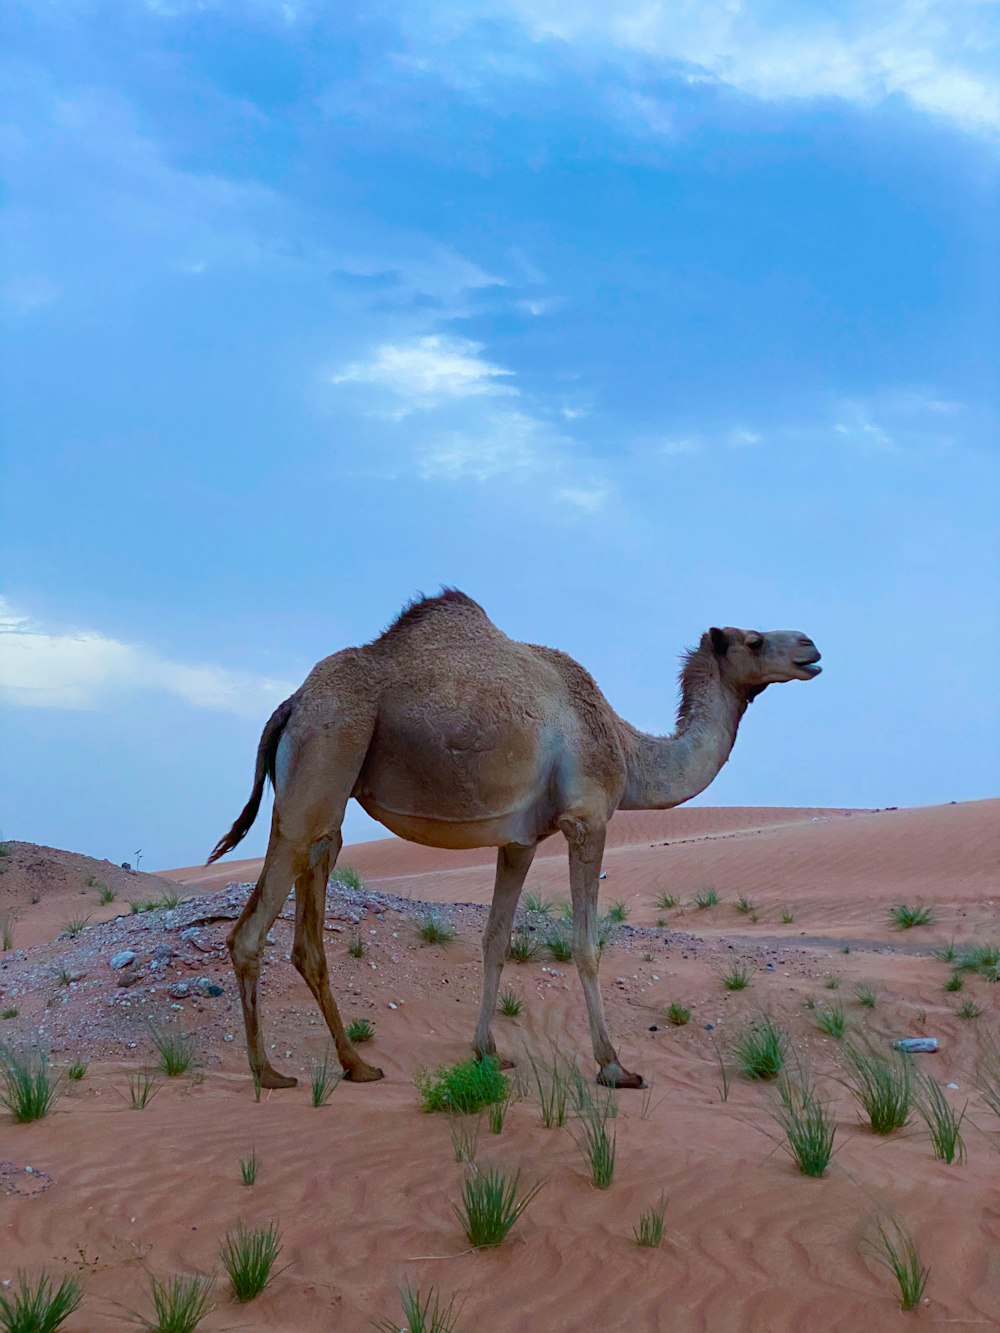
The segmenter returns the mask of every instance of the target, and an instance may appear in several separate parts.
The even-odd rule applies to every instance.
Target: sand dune
[[[438,854],[387,839],[345,852],[371,884],[406,901],[332,893],[326,927],[332,984],[346,1016],[372,1018],[377,1038],[366,1051],[387,1073],[381,1084],[337,1087],[327,1108],[313,1109],[304,1086],[255,1101],[245,1070],[238,1006],[221,940],[242,897],[190,876],[189,892],[210,893],[159,921],[147,915],[93,926],[75,941],[51,937],[1,960],[0,1004],[20,1007],[0,1036],[15,1043],[42,1034],[59,1062],[80,1051],[93,1057],[86,1079],[70,1086],[53,1117],[22,1127],[0,1118],[6,1177],[19,1192],[0,1197],[0,1280],[22,1267],[78,1272],[88,1297],[66,1333],[126,1329],[122,1309],[144,1306],[144,1263],[158,1273],[216,1269],[219,1239],[238,1220],[282,1224],[285,1268],[268,1292],[246,1309],[233,1306],[223,1288],[203,1329],[268,1328],[278,1333],[360,1333],[373,1317],[399,1315],[398,1281],[464,1294],[463,1333],[572,1333],[601,1329],[657,1333],[887,1333],[900,1327],[999,1328],[1000,1123],[975,1089],[976,1072],[998,1032],[997,986],[971,976],[958,996],[942,990],[951,968],[931,955],[940,941],[998,938],[998,800],[887,812],[689,810],[617,819],[601,897],[630,903],[633,923],[608,949],[601,971],[610,1021],[625,1060],[653,1080],[652,1096],[621,1094],[615,1182],[607,1192],[592,1189],[571,1131],[544,1129],[531,1096],[513,1106],[500,1137],[481,1130],[479,1157],[546,1183],[509,1240],[494,1252],[469,1252],[450,1208],[462,1188],[446,1117],[423,1115],[412,1084],[414,1069],[463,1057],[476,1016],[479,936],[492,875],[490,854]],[[921,1063],[941,1080],[959,1108],[968,1100],[966,1164],[937,1162],[921,1121],[883,1141],[864,1129],[838,1075],[841,1045],[818,1031],[808,998],[843,1007],[853,1028],[880,1043],[899,1035],[937,1035],[942,1051]],[[838,1152],[824,1180],[804,1179],[772,1140],[774,1090],[736,1077],[723,1101],[717,1053],[743,1019],[766,1008],[784,1025],[836,1111]],[[544,1052],[552,1039],[592,1071],[582,998],[572,966],[540,960],[504,972],[525,1008],[518,1020],[497,1017],[495,1032],[503,1053]],[[289,962],[293,925],[290,907],[275,925],[262,988],[265,1029],[279,1066],[304,1075],[327,1044],[313,1002]],[[195,1033],[203,1059],[204,1080],[171,1079],[142,1113],[122,1100],[126,1071],[149,1059],[148,1018]],[[898,1313],[892,1282],[867,1245],[876,1213],[894,1214],[910,1228],[931,1271],[926,1307],[911,1317]],[[423,901],[454,917],[460,934],[448,947],[420,945],[411,919]],[[664,1192],[667,1235],[660,1250],[639,1250],[630,1227]],[[888,928],[886,906],[922,897],[936,910],[935,925],[900,933]],[[565,894],[565,857],[555,840],[531,871],[536,891]],[[103,961],[106,950],[129,938],[145,975],[122,991]],[[167,986],[200,975],[222,987],[222,996],[171,1001]],[[91,958],[88,978],[67,988],[47,979],[58,961]],[[738,958],[753,975],[745,992],[726,992],[719,974]],[[686,900],[658,930],[652,894],[663,889]],[[243,1189],[237,1165],[254,1145],[261,1165],[257,1185]],[[674,999],[691,1007],[689,1026],[665,1027],[662,1008]],[[699,912],[688,900],[707,883],[717,888],[721,905]],[[150,970],[158,939],[176,949],[165,971]],[[862,981],[878,991],[876,1008],[862,1009],[853,990]],[[756,924],[732,905],[741,891],[757,900]],[[350,957],[345,943],[357,929],[369,944],[364,958]],[[53,1182],[40,1192],[22,1169],[27,1163]],[[969,997],[984,1013],[964,1021],[955,1011]]]

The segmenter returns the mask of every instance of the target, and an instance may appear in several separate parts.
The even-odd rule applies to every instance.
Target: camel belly
[[[449,820],[388,810],[363,794],[355,797],[366,812],[400,838],[423,845],[456,850],[505,845],[512,843],[533,844],[542,833],[532,812],[518,811],[476,820]]]

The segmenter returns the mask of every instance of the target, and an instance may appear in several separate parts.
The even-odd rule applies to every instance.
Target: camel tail
[[[289,698],[280,704],[264,727],[258,747],[253,788],[247,803],[229,831],[217,844],[205,864],[210,864],[236,847],[252,826],[258,814],[266,778],[274,784],[276,752],[279,741],[293,711],[293,698]]]

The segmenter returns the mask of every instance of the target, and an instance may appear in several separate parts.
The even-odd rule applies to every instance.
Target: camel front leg
[[[646,1086],[642,1076],[625,1070],[620,1064],[608,1031],[598,977],[599,955],[599,926],[598,899],[600,870],[605,840],[605,826],[595,827],[579,817],[568,816],[558,822],[568,841],[571,894],[573,911],[573,951],[586,1002],[595,1058],[599,1067],[598,1081],[607,1086],[618,1088],[640,1088]]]
[[[490,912],[482,943],[484,977],[480,1012],[473,1043],[474,1053],[480,1058],[497,1054],[491,1030],[503,967],[510,943],[512,924],[523,885],[537,847],[509,845],[498,850],[495,886]]]
[[[348,1037],[329,985],[328,967],[322,933],[325,910],[326,892],[331,863],[339,853],[341,842],[339,833],[335,839],[325,839],[312,848],[310,868],[296,879],[296,922],[292,961],[320,1006],[346,1077],[352,1081],[365,1082],[381,1079],[384,1071],[366,1063]]]

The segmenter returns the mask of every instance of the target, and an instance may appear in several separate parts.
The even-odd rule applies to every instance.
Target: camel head
[[[810,680],[819,675],[822,669],[818,664],[821,655],[810,637],[800,632],[781,630],[764,632],[727,627],[710,629],[703,637],[701,647],[713,651],[718,662],[722,679],[751,699],[768,685],[794,680]]]

